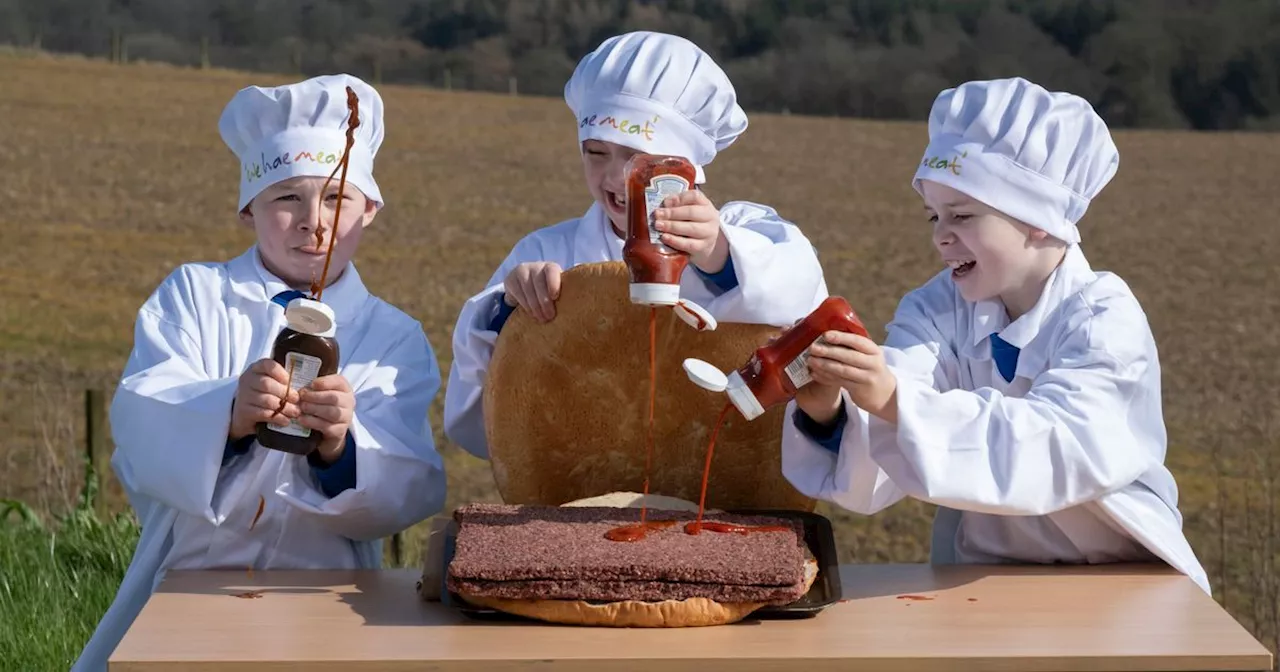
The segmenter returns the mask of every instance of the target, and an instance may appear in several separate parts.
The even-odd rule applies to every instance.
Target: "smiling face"
[[[624,236],[627,229],[626,214],[626,184],[625,167],[628,159],[641,152],[622,145],[591,139],[583,142],[582,160],[585,178],[589,192],[605,211],[619,236]]]
[[[240,215],[240,219],[255,230],[263,263],[268,270],[294,288],[306,291],[312,281],[320,280],[331,238],[334,246],[326,285],[334,283],[357,249],[363,228],[372,222],[377,212],[377,203],[366,198],[360,190],[349,183],[344,188],[339,222],[334,227],[334,215],[337,204],[338,180],[332,180],[321,199],[326,178],[320,177],[296,177],[273,185],[260,192]]]
[[[998,298],[1003,302],[1011,318],[1015,319],[1030,310],[1038,300],[1045,283],[1065,254],[1065,244],[1042,231],[1014,219],[950,187],[924,179],[921,188],[926,212],[933,227],[933,242],[943,262],[951,268],[951,277],[966,301],[975,302]]]

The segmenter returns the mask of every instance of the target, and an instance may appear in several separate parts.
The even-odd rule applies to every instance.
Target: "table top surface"
[[[731,663],[735,672],[772,669],[837,670],[1271,670],[1272,655],[1192,581],[1168,568],[1139,565],[1110,565],[1085,567],[878,565],[842,565],[843,601],[808,619],[750,620],[728,626],[672,629],[591,629],[526,622],[506,623],[470,619],[446,604],[422,601],[415,588],[420,570],[314,571],[178,571],[170,572],[111,658],[111,672],[174,669],[211,671],[250,670],[562,670],[706,670],[708,665]]]

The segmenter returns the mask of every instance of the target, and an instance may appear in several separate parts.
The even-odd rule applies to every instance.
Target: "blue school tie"
[[[307,295],[301,291],[293,290],[287,290],[279,293],[272,298],[271,301],[287,308],[289,302],[296,298],[303,298]]]
[[[1020,349],[1005,341],[995,334],[990,335],[992,356],[1002,377],[1008,382],[1012,381],[1015,375]]]

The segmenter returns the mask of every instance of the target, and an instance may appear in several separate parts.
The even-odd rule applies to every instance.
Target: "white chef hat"
[[[1091,201],[1116,174],[1120,157],[1105,123],[1085,99],[1068,93],[1052,92],[1021,78],[972,82],[944,91],[935,99],[928,122],[929,144],[912,182],[919,193],[921,179],[943,183],[1072,245],[1081,240],[1076,226]]]
[[[619,144],[645,153],[682,156],[697,166],[697,183],[705,182],[703,166],[710,164],[718,152],[732,144],[747,128],[747,115],[737,103],[735,89],[723,70],[702,49],[683,37],[641,30],[609,38],[580,61],[564,90],[565,100],[578,122],[579,145],[590,138]]]
[[[224,141],[241,161],[239,210],[243,210],[263,189],[281,181],[300,176],[328,177],[340,163],[345,147],[349,114],[346,87],[351,87],[359,100],[359,125],[356,129],[348,166],[347,181],[360,189],[367,198],[382,206],[383,200],[373,176],[374,158],[384,138],[383,105],[381,97],[370,85],[351,75],[341,74],[315,77],[298,83],[270,88],[251,86],[238,91],[225,108],[219,121],[219,130]],[[340,170],[334,178],[335,184],[341,176]]]

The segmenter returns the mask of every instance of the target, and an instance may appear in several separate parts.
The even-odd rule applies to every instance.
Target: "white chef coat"
[[[837,452],[825,449],[790,420],[785,425],[781,458],[785,475],[802,493],[869,515],[909,496],[940,506],[934,526],[932,560],[940,563],[1165,561],[1210,591],[1206,575],[1182,532],[1176,484],[1165,464],[1166,432],[1162,416],[1159,360],[1146,316],[1128,286],[1114,274],[1092,271],[1080,247],[1072,245],[1032,310],[1011,323],[998,299],[973,303],[963,300],[947,269],[903,299],[888,330],[884,357],[897,379],[897,426],[869,415],[844,398],[847,419]],[[1020,349],[1012,382],[1001,376],[992,357],[992,335]],[[792,421],[797,410],[794,400],[787,408]]]
[[[147,300],[137,316],[134,347],[109,412],[116,449],[111,463],[142,525],[142,535],[115,599],[77,663],[75,670],[100,670],[168,569],[212,568],[253,569],[380,568],[382,538],[409,527],[442,510],[445,493],[444,465],[434,446],[427,410],[439,388],[440,372],[432,349],[418,321],[369,293],[351,263],[322,296],[336,314],[341,373],[357,398],[347,446],[355,449],[356,485],[329,497],[304,457],[266,449],[252,441],[247,451],[224,463],[233,397],[241,374],[255,361],[270,356],[274,340],[284,325],[284,307],[271,299],[290,288],[264,268],[255,247],[228,263],[186,264],[176,269]],[[261,496],[266,502],[260,519],[253,525]]]

